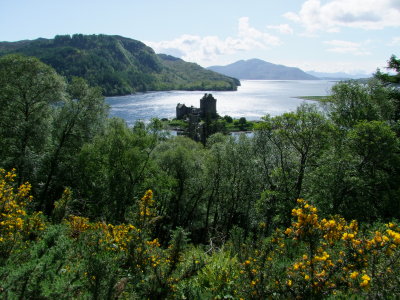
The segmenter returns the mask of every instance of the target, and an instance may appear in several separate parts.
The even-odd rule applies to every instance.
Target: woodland
[[[267,115],[254,125],[252,137],[241,135],[237,137],[218,132],[209,136],[204,144],[182,136],[170,136],[158,119],[128,127],[122,119],[108,117],[108,109],[101,89],[78,77],[65,78],[37,58],[14,54],[0,56],[0,297],[4,299],[301,299],[357,298],[385,299],[400,297],[400,90],[400,60],[393,56],[388,61],[389,74],[379,71],[367,82],[348,81],[336,83],[323,107],[303,104],[296,111],[273,117]]]

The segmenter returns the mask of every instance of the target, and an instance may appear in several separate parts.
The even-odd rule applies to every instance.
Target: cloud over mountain
[[[299,12],[289,12],[284,15],[286,18],[302,25],[308,34],[315,33],[319,31],[338,32],[343,27],[357,28],[371,30],[382,29],[386,27],[400,27],[400,0],[333,0],[323,5],[320,0],[307,0],[302,6]]]
[[[164,53],[177,56],[187,61],[204,62],[212,62],[217,56],[229,54],[233,54],[237,52],[255,49],[267,49],[271,47],[279,46],[282,43],[279,37],[273,35],[267,32],[262,31],[255,28],[250,25],[248,17],[243,17],[238,20],[238,29],[236,37],[229,37],[222,39],[217,36],[206,36],[202,37],[197,35],[193,35],[185,34],[175,39],[171,40],[156,42],[146,42],[146,44],[153,48],[158,53]],[[290,31],[290,27],[285,26],[280,29],[282,30]]]

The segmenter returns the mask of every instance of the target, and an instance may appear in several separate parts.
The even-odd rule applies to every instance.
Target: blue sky
[[[158,53],[167,53],[204,66],[229,64],[241,59],[259,58],[274,63],[299,67],[306,71],[311,70],[326,72],[371,73],[378,67],[384,68],[389,57],[393,54],[400,56],[400,0],[206,0],[198,1],[168,0],[67,0],[0,0],[0,41],[14,41],[41,37],[51,38],[58,34],[72,34],[76,33],[91,34],[116,34],[139,40],[150,46]]]

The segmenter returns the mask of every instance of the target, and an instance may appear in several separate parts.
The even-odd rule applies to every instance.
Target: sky
[[[14,41],[40,38],[52,38],[56,35],[81,33],[86,34],[106,34],[119,35],[141,41],[152,48],[158,53],[166,53],[206,67],[214,65],[226,65],[237,61],[258,58],[272,63],[301,68],[306,71],[333,72],[346,72],[351,74],[372,73],[379,67],[384,71],[388,60],[392,54],[400,56],[400,0],[204,0],[199,1],[179,0],[6,0],[0,0],[0,41]]]

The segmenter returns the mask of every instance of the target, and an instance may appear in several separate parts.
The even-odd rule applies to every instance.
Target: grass
[[[331,102],[331,96],[296,96],[295,98],[306,100],[316,101],[323,102]]]

